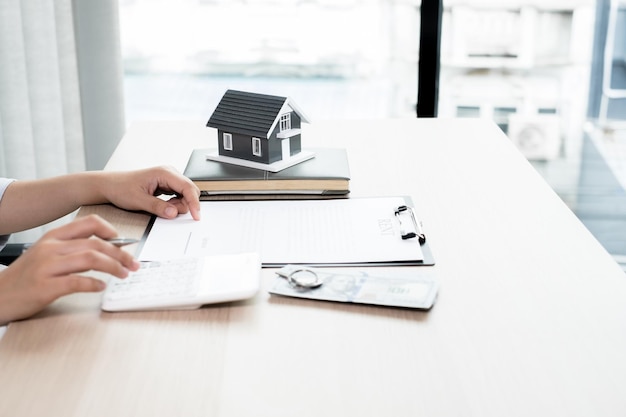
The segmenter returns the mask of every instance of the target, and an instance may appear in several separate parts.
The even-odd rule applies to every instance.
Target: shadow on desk
[[[262,303],[266,302],[277,307],[283,306],[291,308],[289,312],[278,312],[278,314],[297,314],[298,309],[314,310],[351,315],[374,316],[420,322],[427,321],[429,311],[404,308],[390,307],[301,299],[279,296],[270,296],[262,293],[253,298],[248,300],[206,305],[198,309],[186,310],[170,310],[139,312],[100,312],[100,319],[105,321],[172,322],[180,321],[185,323],[196,322],[222,322],[235,323],[257,319],[255,309]],[[402,312],[399,316],[398,311]]]
[[[275,306],[294,306],[294,308],[315,309],[322,311],[350,315],[374,316],[397,320],[401,320],[417,322],[426,322],[430,313],[435,307],[428,311],[408,308],[380,306],[350,303],[327,301],[313,300],[301,298],[293,298],[285,296],[274,295],[269,297],[268,303]]]
[[[272,321],[272,315],[291,317],[294,323],[305,324],[316,317],[330,315],[337,317],[336,323],[341,323],[340,316],[349,317],[358,320],[371,318],[426,324],[435,307],[428,311],[402,308],[302,299],[271,295],[263,291],[252,299],[204,306],[193,310],[171,310],[136,312],[104,312],[100,310],[102,293],[71,295],[60,299],[41,312],[29,319],[16,323],[18,326],[9,327],[8,332],[13,333],[11,338],[4,338],[4,342],[12,344],[2,346],[22,357],[53,354],[63,356],[83,345],[87,359],[96,345],[112,344],[122,349],[131,348],[149,336],[168,341],[174,344],[185,344],[190,334],[215,333],[214,338],[225,340],[224,334],[233,328],[264,331],[263,321]],[[265,303],[272,305],[272,313],[268,316],[263,308]]]

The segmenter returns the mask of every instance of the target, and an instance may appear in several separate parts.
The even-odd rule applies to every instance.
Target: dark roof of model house
[[[207,123],[207,127],[213,127],[218,129],[252,136],[268,138],[280,117],[289,107],[296,112],[303,122],[308,122],[306,117],[289,98],[234,90],[227,90]]]

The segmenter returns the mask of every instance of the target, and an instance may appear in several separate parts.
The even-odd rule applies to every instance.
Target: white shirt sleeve
[[[0,178],[0,202],[1,204],[2,197],[6,189],[10,183],[15,180],[4,178]],[[0,251],[5,246],[9,236],[5,235],[0,237]],[[7,326],[0,326],[0,340],[6,331]],[[0,265],[0,270],[1,270],[7,267],[3,265]]]
[[[14,179],[4,178],[0,177],[0,201],[7,187],[14,181],[16,181]]]
[[[7,327],[5,324],[4,326],[0,326],[0,338],[1,340],[3,336],[6,331]],[[2,265],[0,265],[0,270],[1,270],[7,267],[3,265]]]
[[[5,191],[10,184],[15,180],[7,178],[0,178],[0,204]],[[9,236],[7,235],[0,235],[0,250],[2,250],[6,244],[8,240]]]

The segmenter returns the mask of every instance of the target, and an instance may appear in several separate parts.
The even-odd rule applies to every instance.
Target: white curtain
[[[118,5],[116,0],[0,0],[0,176],[21,179],[42,178],[90,169],[102,169],[124,132],[122,70],[119,40]],[[45,228],[24,233],[12,240],[27,241],[37,239]]]

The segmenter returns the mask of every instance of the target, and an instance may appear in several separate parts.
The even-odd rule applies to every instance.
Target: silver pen
[[[115,237],[117,238],[103,239],[103,240],[114,245],[114,246],[121,247],[132,244],[138,243],[140,241],[137,239],[122,237]],[[23,243],[22,253],[26,251],[28,249],[34,244],[32,243],[25,243],[24,245]]]
[[[117,238],[106,239],[104,240],[118,247],[126,246],[127,245],[138,243],[140,241],[137,239],[121,237],[117,237]]]

